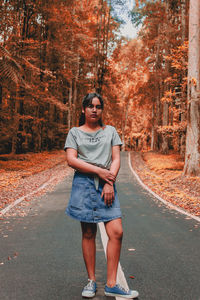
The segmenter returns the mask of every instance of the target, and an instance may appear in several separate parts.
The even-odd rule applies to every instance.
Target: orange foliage
[[[133,40],[128,42],[119,44],[119,45],[115,50],[109,64],[109,71],[106,77],[107,86],[103,87],[107,105],[106,116],[106,120],[111,120],[121,134],[124,142],[128,145],[135,136],[134,134],[139,132],[141,136],[147,134],[149,125],[149,107],[148,109],[144,99],[142,99],[141,90],[142,86],[147,82],[149,76],[147,66],[142,61],[144,52],[143,43],[139,40]],[[116,111],[117,113],[117,120],[116,117]]]
[[[138,0],[132,14],[133,23],[142,25],[137,40],[128,41],[123,39],[117,46],[109,63],[109,71],[106,78],[106,84],[104,88],[105,97],[110,105],[106,118],[112,121],[118,128],[126,145],[133,145],[135,149],[141,149],[150,147],[155,150],[159,149],[165,153],[169,150],[170,147],[184,155],[185,147],[186,119],[187,107],[186,103],[187,99],[187,55],[188,49],[187,34],[188,30],[187,23],[188,6],[181,5],[181,1],[177,1],[177,5],[173,5],[172,1],[156,1]],[[117,111],[120,121],[115,120]],[[186,15],[182,13],[184,8]],[[134,143],[139,146],[135,148]]]
[[[29,151],[43,151],[62,147],[69,127],[76,125],[83,96],[90,90],[94,89],[101,91],[107,66],[106,62],[109,49],[109,41],[114,39],[113,32],[118,26],[110,13],[110,8],[106,1],[91,0],[75,1],[66,1],[62,0],[46,2],[29,0],[24,2],[14,1],[0,1],[3,8],[0,13],[1,21],[1,27],[0,32],[2,39],[0,43],[0,77],[2,81],[0,87],[0,112],[1,116],[0,127],[1,134],[0,153],[23,153]]]
[[[164,155],[153,152],[143,152],[142,157],[137,153],[132,153],[132,164],[137,173],[145,184],[158,195],[169,202],[176,205],[193,214],[199,216],[200,214],[200,200],[199,196],[200,192],[200,177],[188,177],[186,178],[182,176],[182,172],[184,164],[183,160],[178,154],[174,154]]]
[[[13,155],[0,155],[0,189],[10,188],[10,186],[16,187],[20,182],[21,178],[22,178],[36,174],[53,167],[66,160],[66,156],[64,151],[51,151],[53,152],[33,153]]]
[[[159,173],[164,173],[166,169],[167,170],[175,171],[180,170],[180,171],[183,170],[184,162],[180,156],[181,155],[176,154],[162,155],[164,154],[149,152],[144,152],[143,154],[143,158],[144,160],[147,164],[150,169]]]

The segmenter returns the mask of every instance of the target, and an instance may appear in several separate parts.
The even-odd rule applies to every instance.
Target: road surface
[[[87,280],[87,277],[81,253],[81,234],[79,222],[68,217],[64,213],[69,197],[72,175],[58,185],[54,191],[33,200],[26,206],[21,208],[21,212],[14,216],[10,213],[8,217],[2,218],[0,230],[0,300],[6,300],[82,300],[81,291]],[[139,299],[144,300],[200,300],[200,223],[166,207],[152,196],[140,186],[131,172],[128,163],[128,153],[122,153],[122,160],[120,172],[118,177],[117,186],[123,217],[124,237],[120,263],[127,280],[129,287],[138,290],[140,294]],[[100,234],[98,231],[97,240],[97,266],[96,271],[97,275],[98,291],[95,299],[109,299],[104,296],[103,290],[106,279],[106,263]]]

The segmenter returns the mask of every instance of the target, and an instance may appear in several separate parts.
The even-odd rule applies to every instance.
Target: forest
[[[101,93],[105,102],[104,122],[116,127],[123,141],[123,150],[153,150],[167,155],[170,151],[180,154],[184,161],[184,174],[200,176],[200,8],[200,2],[195,0],[137,0],[133,9],[129,14],[134,25],[138,27],[138,36],[134,40],[119,35],[119,27],[123,21],[114,13],[116,4],[121,3],[122,10],[125,1],[109,0],[66,0],[49,1],[45,0],[0,0],[0,132],[0,154],[36,152],[55,149],[62,149],[68,130],[73,126],[77,126],[82,100],[85,94],[94,91]]]

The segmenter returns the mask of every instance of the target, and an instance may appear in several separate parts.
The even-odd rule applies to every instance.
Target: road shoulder
[[[16,155],[11,157],[4,161],[0,159],[0,211],[13,204],[20,199],[24,199],[27,204],[31,201],[33,197],[39,196],[46,192],[51,190],[69,174],[71,169],[67,166],[66,155],[62,150],[56,151],[47,152],[39,153],[29,153],[21,155]]]
[[[151,190],[166,201],[178,207],[195,216],[200,216],[200,201],[197,183],[195,182],[200,179],[192,177],[183,177],[180,170],[173,172],[173,170],[163,169],[165,168],[150,169],[150,165],[147,160],[145,161],[141,152],[131,152],[131,164],[133,169],[138,175],[144,184]],[[195,183],[195,188],[193,187]]]

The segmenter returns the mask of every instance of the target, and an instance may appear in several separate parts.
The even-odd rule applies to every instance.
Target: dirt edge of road
[[[183,161],[179,156],[175,154],[163,155],[159,153],[150,151],[148,152],[131,152],[131,163],[134,170],[138,175],[143,182],[154,192],[165,200],[183,209],[191,214],[196,216],[200,216],[200,178],[196,177],[182,176],[183,165]]]
[[[44,194],[48,190],[52,190],[60,182],[70,173],[70,169],[67,164],[66,157],[66,153],[62,150],[56,150],[56,151],[37,153],[30,153],[11,156],[7,155],[1,155],[0,158],[0,211],[9,205],[13,203],[18,199],[22,197],[27,196],[23,202],[29,203],[32,198]],[[44,185],[46,186],[43,190],[39,188]],[[34,193],[32,192],[37,191]]]

